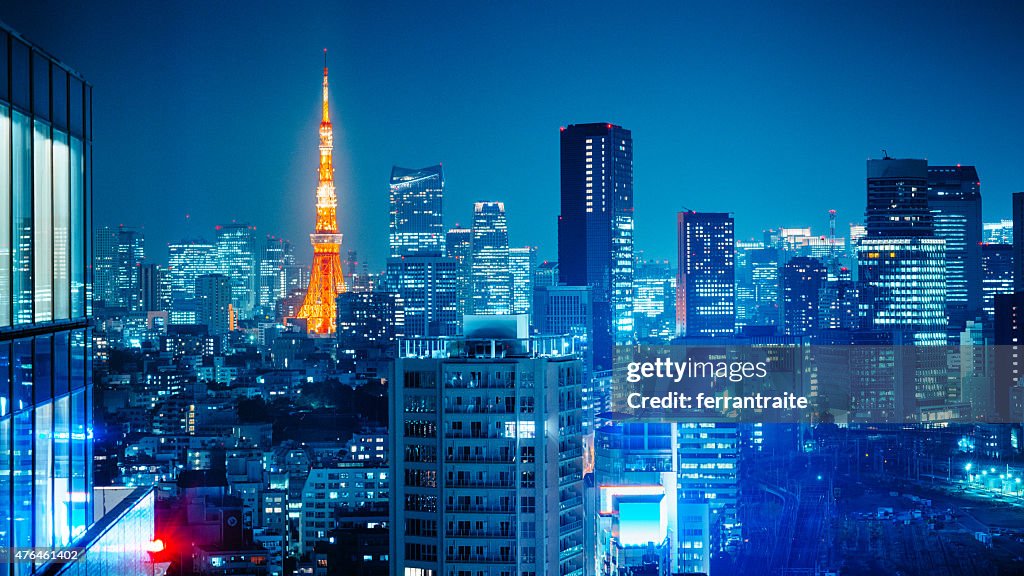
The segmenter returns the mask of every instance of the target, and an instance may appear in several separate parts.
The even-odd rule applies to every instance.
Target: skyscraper
[[[558,225],[558,254],[560,283],[572,286],[590,286],[593,290],[594,332],[592,341],[597,369],[610,369],[613,344],[632,342],[634,335],[633,306],[633,144],[630,130],[609,123],[574,124],[562,128],[560,138],[561,170],[561,209]]]
[[[258,280],[258,257],[255,227],[244,223],[232,223],[217,227],[216,253],[217,271],[227,277],[231,283],[232,306],[240,318],[251,318],[254,314],[257,300]]]
[[[928,202],[928,166],[926,160],[904,159],[894,159],[886,156],[880,160],[867,160],[867,192],[866,231],[867,237],[910,238],[932,237],[935,233]]]
[[[443,201],[444,181],[441,164],[421,169],[412,169],[393,166],[390,181],[390,229],[389,235],[390,257],[421,255],[426,256],[440,256],[444,254],[445,233],[442,220],[443,214],[442,205]]]
[[[115,275],[114,279],[115,287],[113,292],[114,300],[106,305],[125,309],[130,312],[140,312],[142,305],[142,295],[140,271],[145,261],[145,243],[143,234],[140,230],[119,226],[117,234],[117,249]]]
[[[324,53],[325,58],[322,88],[322,119],[319,130],[319,180],[316,192],[316,222],[314,232],[310,237],[314,250],[314,255],[309,283],[303,303],[297,314],[299,318],[306,320],[306,328],[309,333],[323,335],[335,333],[337,295],[345,291],[345,283],[340,260],[341,235],[338,230],[337,215],[337,198],[334,185],[333,150],[333,131],[329,116],[328,91],[328,73],[325,48]]]
[[[73,544],[87,550],[68,572],[104,572],[99,563],[89,565],[97,540],[87,530],[93,521],[93,342],[91,320],[92,145],[93,141],[92,87],[65,65],[0,24],[0,188],[0,456],[0,549],[63,549]],[[152,539],[152,511],[137,513],[127,502],[125,507],[138,523],[125,531],[110,524],[110,533],[127,534],[116,558],[104,554],[111,566],[142,568],[142,542]],[[31,559],[0,566],[4,574],[22,575],[37,572],[45,562]]]
[[[867,327],[879,330],[902,330],[912,332],[914,343],[940,346],[946,343],[945,260],[944,240],[930,238],[865,238],[859,244],[858,258],[860,307]]]
[[[292,255],[292,246],[288,241],[268,234],[264,240],[260,251],[258,288],[258,305],[263,312],[272,313],[275,308],[277,301],[287,296],[287,291],[285,266],[287,261]]]
[[[509,265],[509,253],[508,232],[503,202],[475,202],[474,207],[474,215],[472,247],[472,276],[473,292],[472,297],[474,314],[509,314],[512,310],[512,278]]]
[[[458,280],[458,296],[457,317],[461,318],[471,311],[473,290],[472,281],[472,229],[457,226],[448,230],[446,236],[446,256],[455,261]]]
[[[94,300],[113,306],[117,298],[116,280],[118,259],[118,229],[110,226],[103,226],[95,229],[93,244],[93,280]]]
[[[206,274],[196,279],[197,323],[207,325],[210,335],[219,335],[227,333],[230,329],[232,320],[233,284],[230,278],[221,274]]]
[[[141,311],[167,311],[171,309],[171,296],[170,285],[168,280],[167,269],[156,264],[146,264],[139,269],[141,296]]]
[[[677,214],[678,252],[676,330],[679,336],[731,336],[735,330],[735,278],[734,221],[729,213],[707,213],[688,211]]]
[[[532,319],[533,284],[537,250],[536,247],[516,247],[509,249],[509,267],[512,285],[512,300],[511,313],[516,314],[526,314]]]
[[[532,338],[516,330],[517,316],[489,317],[481,335],[467,327],[466,338],[400,342],[393,388],[389,394],[391,475],[391,525],[404,528],[391,531],[391,574],[584,574],[584,482],[581,390],[583,371],[579,358],[565,350],[562,338]]]
[[[456,259],[442,257],[410,256],[402,258],[392,258],[388,260],[385,276],[386,289],[399,295],[404,307],[406,336],[453,336],[459,333],[461,326],[461,318],[458,314],[459,277]]]
[[[179,302],[193,299],[195,294],[195,282],[200,275],[216,273],[219,271],[215,245],[201,240],[184,240],[177,243],[169,244],[168,274],[171,291],[172,301]]]
[[[1013,248],[1012,244],[992,244],[986,243],[981,246],[982,270],[982,281],[983,301],[982,308],[987,318],[990,322],[994,317],[995,310],[994,305],[994,296],[1001,294],[1010,294],[1014,292]]]
[[[1024,292],[1024,192],[1013,192],[1012,199],[1013,229],[1012,232],[1014,283],[1014,292]]]
[[[904,331],[913,333],[913,343],[940,345],[945,344],[946,316],[946,241],[936,237],[933,216],[929,208],[928,189],[928,166],[926,160],[894,159],[887,156],[882,160],[867,160],[867,237],[860,240],[858,247],[858,272],[860,307],[866,326],[877,330]]]
[[[638,261],[635,266],[634,291],[634,316],[637,337],[640,342],[667,343],[675,335],[676,274],[668,260],[660,261],[654,260]]]
[[[782,270],[783,302],[783,326],[786,335],[800,336],[808,334],[819,326],[819,315],[820,293],[827,279],[827,270],[822,262],[814,258],[799,255],[786,263]]]
[[[934,236],[946,241],[946,258],[947,316],[953,328],[962,329],[968,319],[973,319],[982,306],[982,282],[981,259],[982,226],[980,182],[975,166],[951,166],[928,166],[928,203],[934,227]]]

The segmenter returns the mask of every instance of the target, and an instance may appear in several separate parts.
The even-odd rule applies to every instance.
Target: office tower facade
[[[168,266],[167,270],[172,300],[176,302],[194,299],[196,279],[200,276],[219,272],[219,268],[215,245],[202,240],[183,240],[168,245]]]
[[[403,301],[397,293],[377,291],[373,292],[359,292],[349,291],[339,295],[337,303],[337,337],[340,349],[355,355],[358,355],[371,348],[383,350],[393,346],[398,338],[405,336],[405,314]]]
[[[1013,226],[1012,234],[1013,256],[1014,284],[1014,292],[1020,292],[1024,291],[1024,192],[1014,192],[1012,196],[1012,204]]]
[[[983,223],[983,242],[994,244],[1013,244],[1013,219],[1003,219],[997,222],[989,222]]]
[[[738,425],[734,423],[712,422],[685,422],[677,424],[676,454],[678,470],[678,510],[677,529],[680,535],[678,545],[680,572],[709,574],[711,555],[723,550],[729,540],[741,537],[742,531],[739,520],[737,507],[740,495],[739,484],[739,456],[740,438]]]
[[[783,305],[783,326],[785,335],[800,336],[807,335],[819,326],[819,318],[820,292],[826,283],[828,274],[824,264],[818,259],[805,256],[797,256],[786,263],[782,269]]]
[[[995,296],[999,294],[1011,294],[1014,290],[1013,248],[1012,244],[994,244],[984,243],[981,247],[982,273],[982,290],[983,294],[982,309],[987,319],[991,322],[995,315],[994,300]]]
[[[960,329],[981,310],[982,302],[982,281],[981,258],[982,228],[982,201],[979,176],[974,166],[928,166],[928,202],[934,229],[934,237],[945,240],[946,257],[947,315],[952,328]]]
[[[142,298],[140,279],[140,270],[145,261],[145,241],[143,233],[139,230],[122,226],[118,228],[117,239],[117,256],[114,283],[115,281],[114,300],[108,306],[112,305],[130,312],[141,312]]]
[[[244,223],[232,223],[217,227],[216,252],[217,271],[228,278],[231,283],[232,306],[240,318],[253,318],[257,301],[258,277],[258,253],[255,227]]]
[[[677,335],[685,337],[706,336],[731,336],[735,330],[735,270],[734,221],[729,213],[705,213],[688,211],[677,214],[678,253],[676,327]]]
[[[457,309],[457,317],[461,318],[470,312],[472,304],[472,295],[473,291],[472,278],[472,229],[457,226],[448,230],[446,236],[446,248],[445,255],[456,262],[458,282]]]
[[[461,332],[461,318],[458,314],[458,302],[459,286],[458,265],[454,259],[442,257],[410,256],[411,257],[389,259],[385,275],[385,285],[387,290],[398,294],[404,306],[406,336],[453,336]]]
[[[879,160],[867,160],[867,188],[866,233],[869,238],[917,238],[934,237],[934,228],[928,200],[928,166],[926,160],[906,159],[894,159],[887,156]]]
[[[508,231],[503,202],[475,202],[474,207],[474,218],[472,238],[472,308],[474,314],[510,314],[512,309],[512,277],[510,273]]]
[[[286,264],[289,260],[294,261],[291,243],[285,240],[268,234],[264,239],[260,250],[257,305],[262,313],[271,313],[275,308],[277,301],[287,296],[286,274],[285,270]]]
[[[532,319],[533,280],[536,267],[537,247],[517,247],[509,249],[509,267],[512,285],[512,298],[511,313],[516,314],[526,314]]]
[[[117,299],[117,291],[116,280],[119,257],[118,252],[118,227],[103,226],[95,229],[93,243],[93,279],[94,301],[102,302],[106,305],[113,306]]]
[[[93,519],[93,415],[91,297],[92,114],[92,87],[75,73],[0,24],[0,286],[0,549],[64,548],[83,535]],[[0,565],[3,574],[28,575],[43,565],[39,560]]]
[[[994,295],[994,304],[995,384],[993,398],[996,414],[1000,421],[1007,422],[1011,416],[1010,407],[1010,389],[1019,384],[1024,372],[1024,292],[1017,291],[1011,294]]]
[[[558,223],[558,254],[560,283],[572,286],[589,286],[593,288],[594,330],[592,341],[597,369],[611,369],[612,346],[617,343],[630,343],[634,337],[633,308],[633,144],[630,130],[608,123],[575,124],[562,128],[560,137],[561,193],[561,210]]]
[[[534,287],[549,286],[557,286],[560,282],[558,261],[542,261],[537,268],[534,277]]]
[[[915,334],[914,343],[940,345],[945,343],[946,316],[945,279],[945,245],[943,240],[928,238],[866,238],[859,243],[858,259],[860,308],[863,313],[866,327],[881,330],[908,330]]]
[[[325,49],[324,54],[325,58],[322,87],[322,118],[319,128],[319,160],[318,183],[316,194],[316,218],[314,230],[310,237],[314,250],[313,262],[304,300],[297,314],[298,318],[306,320],[306,329],[310,334],[325,335],[334,334],[336,318],[336,299],[338,294],[345,292],[345,279],[341,268],[340,251],[343,238],[339,231],[337,219],[337,199],[334,183],[333,150],[333,130],[329,115],[328,86],[328,72]]]
[[[445,231],[443,225],[443,204],[444,180],[441,164],[420,169],[412,169],[393,166],[391,173],[389,190],[390,207],[389,244],[391,257],[414,256],[443,256],[445,245]]]
[[[158,311],[169,311],[172,305],[170,285],[166,268],[156,264],[146,264],[140,268],[141,310],[145,312]]]
[[[585,562],[582,410],[581,395],[583,365],[575,355],[564,351],[562,338],[530,338],[513,328],[507,338],[481,339],[468,326],[465,339],[434,339],[400,342],[393,390],[389,395],[390,422],[395,423],[390,437],[391,471],[391,526],[402,526],[390,534],[391,575],[400,576],[411,574],[544,574],[583,575]],[[486,317],[489,322],[504,320],[516,327],[516,316]],[[504,323],[483,329],[492,334],[507,332]]]
[[[231,329],[233,309],[233,284],[228,276],[220,274],[209,274],[197,277],[195,298],[197,307],[197,323],[206,325],[210,335],[219,335],[227,333]]]
[[[675,335],[676,274],[669,261],[638,261],[635,266],[634,289],[634,317],[638,342],[667,343]]]
[[[780,324],[780,304],[781,300],[780,279],[780,257],[779,250],[775,248],[763,248],[750,251],[748,257],[749,266],[750,288],[752,299],[752,307],[748,310],[749,315],[747,324],[764,326],[769,325],[773,326]]]
[[[821,290],[821,296],[819,304],[819,329],[828,330],[844,329],[851,330],[859,327],[860,323],[858,307],[859,303],[856,284],[852,279],[852,274],[849,268],[841,267],[835,276],[827,279]]]

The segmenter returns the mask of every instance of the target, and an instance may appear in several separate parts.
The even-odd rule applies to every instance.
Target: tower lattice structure
[[[336,329],[336,297],[346,289],[340,261],[340,250],[343,235],[338,232],[337,215],[337,199],[334,183],[334,171],[332,158],[333,144],[333,130],[329,117],[328,94],[328,72],[325,49],[325,61],[322,91],[322,119],[319,130],[319,181],[316,192],[316,219],[315,232],[310,236],[314,251],[311,275],[304,302],[296,316],[307,320],[307,332],[315,334],[333,334]]]

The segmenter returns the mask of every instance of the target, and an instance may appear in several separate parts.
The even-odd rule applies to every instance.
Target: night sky
[[[441,5],[363,2],[331,3],[226,3],[220,9],[203,2],[62,2],[17,0],[0,7],[0,19],[83,74],[95,87],[95,223],[143,226],[151,259],[166,261],[166,243],[186,237],[213,237],[213,225],[238,220],[293,241],[306,261],[314,215],[322,48],[329,50],[340,223],[347,249],[356,249],[372,268],[382,268],[387,249],[388,177],[392,163],[414,168],[442,162],[446,173],[446,224],[469,224],[474,200],[505,200],[512,244],[539,246],[543,259],[556,256],[559,202],[558,127],[569,123],[614,122],[633,130],[637,247],[651,257],[672,258],[675,248],[674,213],[681,208],[734,212],[739,236],[752,237],[765,227],[810,225],[825,234],[828,208],[839,209],[840,232],[863,217],[865,160],[887,150],[894,157],[924,157],[934,164],[976,164],[981,176],[986,220],[1010,217],[1010,192],[1024,189],[1024,9],[1022,3],[924,2],[896,7],[872,2],[735,3],[728,11],[714,2],[540,4],[460,2]]]

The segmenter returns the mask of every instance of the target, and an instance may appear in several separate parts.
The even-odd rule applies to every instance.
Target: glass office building
[[[0,548],[65,546],[84,533],[92,520],[91,473],[92,414],[89,249],[91,197],[92,89],[79,75],[0,25]],[[0,574],[27,574],[39,567],[28,563],[0,565]]]

